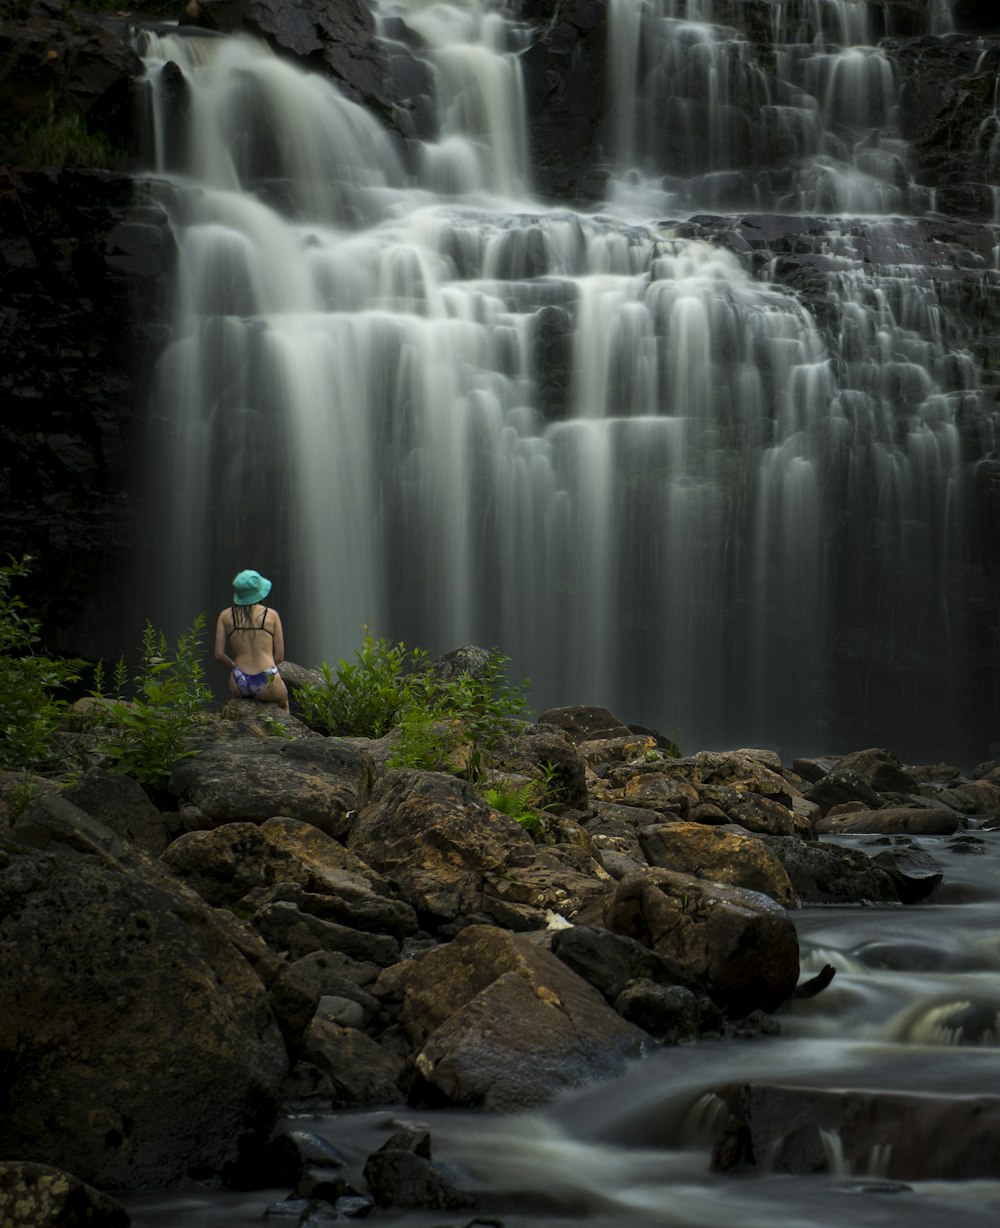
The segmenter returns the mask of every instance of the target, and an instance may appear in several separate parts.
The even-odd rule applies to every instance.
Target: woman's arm
[[[231,671],[235,663],[226,651],[228,636],[224,618],[225,610],[218,617],[215,634],[214,659]]]
[[[284,659],[284,652],[283,631],[280,617],[276,611],[271,611],[274,615],[273,642],[273,658],[276,665],[281,663]]]

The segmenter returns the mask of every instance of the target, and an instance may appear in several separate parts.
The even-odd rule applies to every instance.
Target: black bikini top
[[[273,632],[264,625],[269,608],[264,606],[259,626],[237,625],[235,607],[234,605],[231,609],[234,624],[232,630],[229,634],[231,635],[237,632],[251,632],[255,634],[258,629],[263,630],[273,638]]]

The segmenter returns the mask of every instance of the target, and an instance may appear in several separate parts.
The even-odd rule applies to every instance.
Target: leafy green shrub
[[[144,629],[141,672],[130,682],[135,694],[126,698],[129,682],[124,659],[117,662],[112,679],[113,696],[105,696],[103,664],[95,670],[90,721],[100,752],[110,760],[114,768],[157,790],[165,787],[176,761],[197,753],[188,741],[203,721],[211,693],[204,680],[200,642],[206,620],[200,613],[190,628],[181,633],[172,651],[164,634],[147,622]]]
[[[427,674],[419,682],[420,694],[414,699],[439,721],[450,722],[461,729],[472,746],[471,770],[476,773],[486,766],[490,753],[503,735],[510,733],[510,720],[524,715],[527,709],[527,681],[515,685],[510,683],[507,676],[510,659],[496,649],[492,649],[483,671],[477,676],[465,673],[447,681]]]
[[[0,567],[0,769],[23,768],[42,764],[50,751],[51,739],[65,711],[65,702],[52,693],[79,679],[80,661],[56,659],[38,653],[40,623],[27,614],[23,601],[11,593],[16,579],[29,573],[32,559],[26,555],[17,561],[12,556],[8,565]]]
[[[416,671],[427,669],[428,657],[421,649],[407,650],[402,642],[394,644],[383,638],[375,639],[366,627],[364,637],[353,664],[341,658],[334,673],[325,660],[322,666],[323,684],[308,684],[299,689],[297,696],[304,720],[313,727],[332,736],[381,737],[399,722],[403,709],[410,704]]]
[[[323,661],[323,683],[304,686],[296,693],[304,721],[328,735],[377,738],[398,727],[401,734],[390,765],[443,771],[454,751],[463,743],[471,744],[471,771],[478,771],[510,719],[525,712],[527,683],[512,685],[507,678],[508,658],[493,649],[480,677],[465,674],[445,681],[431,673],[429,653],[381,638],[375,639],[367,629],[354,663],[341,659],[335,671]]]

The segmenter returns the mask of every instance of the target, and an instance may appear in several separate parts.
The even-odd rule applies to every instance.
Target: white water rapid
[[[158,198],[171,215],[179,249],[172,336],[155,376],[156,604],[179,626],[224,602],[229,575],[250,565],[273,577],[293,661],[351,658],[365,628],[441,653],[464,643],[497,644],[532,681],[535,706],[591,701],[660,728],[691,746],[764,743],[802,751],[829,749],[832,618],[846,608],[880,641],[961,678],[952,604],[964,533],[958,409],[977,395],[979,374],[941,285],[914,275],[898,225],[870,218],[866,254],[850,221],[829,216],[821,239],[829,254],[823,328],[798,297],[723,246],[676,232],[687,210],[734,205],[840,214],[922,209],[929,194],[913,182],[894,118],[898,82],[872,31],[873,6],[857,0],[769,4],[777,56],[766,72],[745,37],[713,21],[712,0],[611,0],[609,73],[614,86],[606,149],[612,173],[605,208],[583,213],[535,201],[519,59],[530,33],[499,4],[410,1],[382,5],[386,48],[400,16],[419,35],[433,88],[431,138],[403,143],[325,79],[299,71],[250,38],[141,33]],[[788,153],[784,180],[754,178],[744,157],[772,143]],[[731,104],[737,95],[755,100],[753,125]],[[936,4],[932,22],[945,29],[948,5]]]

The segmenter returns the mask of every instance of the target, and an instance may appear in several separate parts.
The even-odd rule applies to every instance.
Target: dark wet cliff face
[[[32,583],[52,647],[86,655],[117,656],[149,611],[131,593],[133,559],[151,548],[148,468],[151,369],[171,335],[170,280],[175,258],[174,235],[142,184],[132,102],[139,62],[116,19],[94,17],[52,0],[25,0],[12,6],[0,34],[0,114],[17,118],[0,128],[0,147],[9,169],[0,174],[0,373],[3,493],[0,536],[8,552],[32,551],[43,563]],[[1000,460],[994,455],[997,349],[994,198],[1000,164],[1000,120],[991,127],[1000,49],[1000,12],[987,3],[955,2],[950,29],[928,35],[930,0],[868,5],[872,35],[900,85],[898,131],[909,147],[909,182],[898,210],[930,215],[897,231],[854,218],[840,228],[838,259],[855,259],[861,272],[887,262],[894,244],[905,241],[916,279],[933,285],[948,313],[948,344],[972,355],[978,386],[954,415],[964,469],[964,530],[944,596],[955,617],[948,630],[961,650],[945,664],[924,618],[942,571],[916,556],[902,568],[912,602],[906,651],[891,641],[901,630],[871,620],[879,561],[865,530],[865,499],[845,493],[842,534],[851,544],[827,593],[834,629],[836,741],[863,713],[867,726],[924,727],[959,703],[963,716],[955,742],[979,741],[984,753],[995,725],[995,625],[1000,567]],[[726,173],[704,160],[699,127],[712,117],[689,98],[690,144],[678,144],[675,125],[652,103],[633,140],[644,158],[663,161],[693,192],[718,190],[718,204],[681,230],[732,251],[755,277],[783,287],[813,315],[831,352],[847,354],[826,225],[778,206],[791,195],[793,141],[761,119],[762,81],[779,97],[774,3],[715,0],[713,18],[740,32],[742,81],[758,82],[745,97],[731,92],[725,110],[734,153]],[[605,199],[610,178],[615,101],[608,86],[608,9],[603,0],[520,0],[518,14],[530,29],[521,58],[535,189],[551,202],[592,209]],[[271,0],[202,0],[187,7],[185,19],[222,34],[241,30],[265,38],[281,56],[325,74],[393,131],[403,166],[415,165],[415,137],[433,135],[422,39],[397,16],[378,43],[371,15],[359,0],[333,4]],[[27,134],[47,125],[51,110],[82,116],[88,132],[106,134],[117,168],[42,170],[32,167]],[[538,409],[546,420],[566,419],[574,306],[570,303],[542,307],[535,340]],[[511,275],[531,278],[544,269],[543,253],[512,254]],[[643,568],[642,552],[632,540],[623,546],[624,568]],[[177,132],[185,111],[185,79],[175,73]],[[747,189],[766,196],[761,214],[749,206]],[[808,38],[809,4],[798,16]]]

